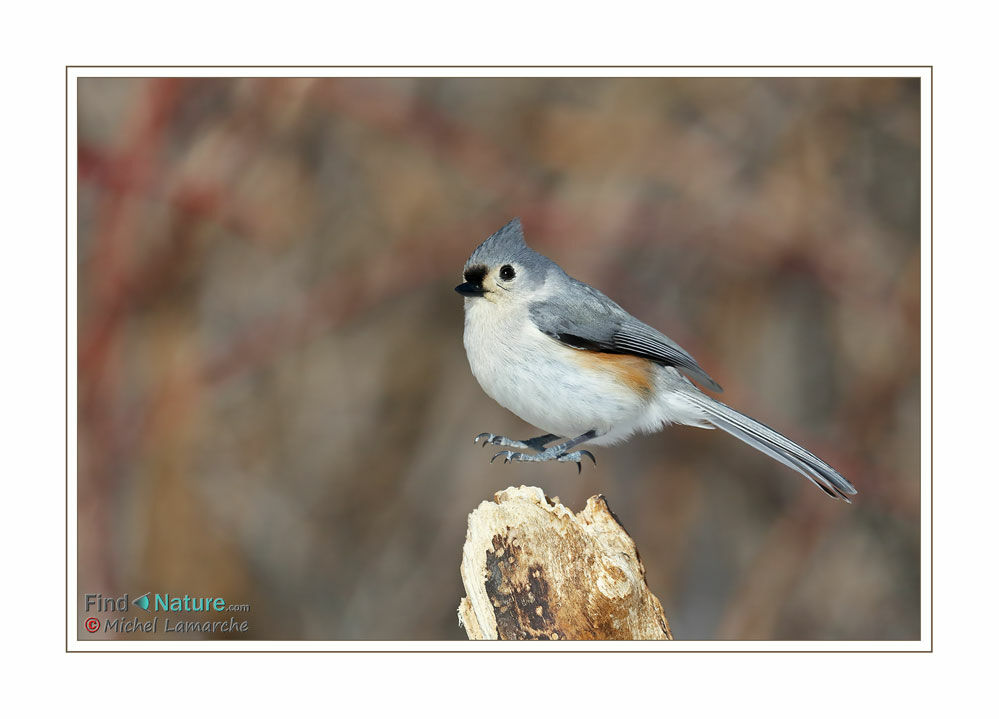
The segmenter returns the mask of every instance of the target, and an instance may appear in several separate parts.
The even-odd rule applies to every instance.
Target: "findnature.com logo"
[[[84,594],[85,612],[92,614],[128,614],[132,605],[147,614],[158,612],[185,613],[196,613],[249,612],[249,604],[230,604],[222,597],[161,594],[148,592],[131,599],[127,593],[117,597],[107,597],[100,594]],[[101,621],[98,617],[90,616],[84,622],[84,627],[89,634],[146,633],[182,633],[191,634],[245,632],[250,628],[248,620],[231,617],[227,619],[191,620],[156,616],[146,619],[140,616],[131,618],[111,617]]]

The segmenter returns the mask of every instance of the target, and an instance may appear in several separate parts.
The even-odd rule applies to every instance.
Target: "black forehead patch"
[[[481,285],[487,273],[487,269],[485,265],[480,265],[476,264],[464,270],[464,278],[466,282],[478,285]]]

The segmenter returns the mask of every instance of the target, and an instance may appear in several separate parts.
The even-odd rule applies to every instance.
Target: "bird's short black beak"
[[[482,286],[481,283],[465,282],[455,287],[456,292],[466,297],[476,297],[484,295],[486,291]]]

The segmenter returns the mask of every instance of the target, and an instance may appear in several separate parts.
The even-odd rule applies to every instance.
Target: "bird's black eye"
[[[502,280],[507,281],[512,280],[516,274],[514,268],[510,265],[503,265],[500,270],[499,275]]]

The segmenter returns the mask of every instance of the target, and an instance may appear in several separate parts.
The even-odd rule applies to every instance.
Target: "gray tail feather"
[[[802,447],[796,444],[771,428],[707,396],[698,393],[689,397],[697,406],[704,410],[711,423],[803,475],[831,497],[850,503],[849,496],[858,493],[853,485],[829,465]]]

